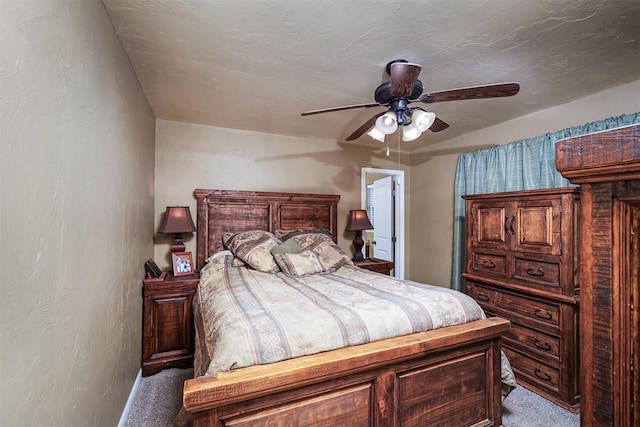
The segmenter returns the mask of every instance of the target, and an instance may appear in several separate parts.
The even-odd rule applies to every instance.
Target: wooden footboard
[[[464,324],[288,360],[268,365],[255,366],[188,380],[184,387],[184,408],[194,426],[444,426],[501,426],[501,372],[500,337],[509,327],[509,321],[495,317]]]

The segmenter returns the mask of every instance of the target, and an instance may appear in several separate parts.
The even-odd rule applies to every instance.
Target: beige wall
[[[338,229],[344,230],[348,210],[360,207],[360,173],[362,166],[405,170],[407,259],[405,278],[450,287],[453,228],[453,185],[458,154],[480,146],[502,144],[625,113],[640,111],[638,95],[640,80],[563,105],[538,112],[429,147],[434,156],[425,156],[419,152],[413,153],[411,160],[415,165],[409,169],[403,166],[409,160],[404,153],[399,164],[395,153],[387,160],[374,148],[321,140],[313,140],[159,120],[156,126],[155,230],[167,205],[189,205],[195,218],[195,200],[192,193],[194,188],[313,192],[341,194]],[[162,268],[170,267],[169,246],[172,236],[155,234],[155,259]],[[351,234],[345,232],[339,238],[339,244],[350,253]],[[185,237],[188,251],[195,253],[195,235]]]
[[[345,230],[348,210],[360,208],[361,167],[398,168],[397,162],[377,157],[377,150],[352,144],[338,144],[331,141],[306,139],[158,120],[156,130],[155,231],[167,205],[189,205],[195,222],[196,202],[192,192],[196,188],[341,194],[338,216],[338,230]],[[159,266],[166,268],[170,265],[169,247],[172,236],[155,235],[155,259]],[[339,245],[351,254],[352,233],[345,232],[338,236]],[[188,250],[195,254],[195,234],[184,238]]]
[[[144,260],[152,256],[154,137],[155,120],[101,1],[30,1],[6,0],[1,2],[1,94],[2,100],[0,231],[2,245],[0,314],[1,368],[0,426],[58,426],[117,425],[141,362],[141,284]]]
[[[504,144],[526,138],[534,137],[618,115],[640,111],[640,79],[563,105],[540,111],[429,147],[429,151],[436,153],[430,160],[411,168],[411,213],[413,220],[413,233],[410,250],[411,264],[410,277],[414,280],[451,287],[453,232],[454,181],[456,164],[459,153],[473,150],[475,146]]]
[[[143,261],[153,255],[162,267],[168,267],[168,237],[154,234],[166,205],[187,204],[195,212],[194,188],[206,188],[337,193],[342,195],[338,228],[344,230],[348,209],[360,208],[360,171],[362,167],[399,168],[394,158],[379,157],[372,148],[165,121],[155,120],[100,1],[66,1],[60,0],[34,1],[2,0],[0,70],[2,97],[0,208],[1,269],[0,336],[0,425],[116,425],[141,363],[141,282]],[[410,279],[449,285],[454,176],[457,154],[440,155],[407,171],[407,236],[416,235],[407,248],[411,263]],[[430,150],[464,150],[470,146],[508,142],[639,109],[640,81],[530,115],[431,147]],[[340,246],[349,251],[352,234],[339,235]],[[195,235],[187,241],[188,250],[195,252]]]

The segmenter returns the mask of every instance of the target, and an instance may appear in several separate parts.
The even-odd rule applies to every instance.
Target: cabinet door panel
[[[180,352],[188,352],[191,345],[190,340],[190,321],[189,315],[190,301],[188,297],[175,297],[177,298],[156,299],[153,303],[154,317],[157,330],[155,336],[156,340],[155,353]]]
[[[540,254],[557,255],[561,254],[560,234],[561,222],[561,202],[558,198],[549,200],[542,200],[522,201],[517,204],[516,214],[516,225],[512,228],[515,235],[515,245],[514,250],[524,252]]]
[[[471,224],[472,228],[472,245],[475,247],[499,250],[507,249],[508,245],[507,224],[510,219],[508,215],[508,203],[494,203],[478,202],[473,205],[472,212],[473,220]]]

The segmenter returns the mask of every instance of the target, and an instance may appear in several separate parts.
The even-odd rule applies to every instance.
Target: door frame
[[[395,197],[394,234],[396,238],[394,245],[394,276],[399,279],[404,279],[405,265],[405,201],[404,174],[404,170],[384,169],[365,167],[361,168],[361,208],[367,210],[367,174],[378,174],[392,176],[395,184]]]

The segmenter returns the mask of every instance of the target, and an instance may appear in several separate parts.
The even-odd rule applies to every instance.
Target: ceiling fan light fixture
[[[376,121],[375,128],[382,133],[386,135],[394,133],[398,127],[398,123],[396,114],[390,111],[379,117]]]
[[[427,130],[432,126],[434,122],[436,117],[434,113],[425,111],[421,109],[418,109],[413,112],[412,117],[412,121],[416,126],[419,132],[421,133]]]
[[[414,123],[416,122],[413,122],[403,127],[403,138],[402,136],[403,141],[409,142],[414,140],[418,138],[422,133],[418,128],[418,126]]]
[[[380,130],[375,127],[374,127],[366,134],[368,135],[372,138],[379,141],[384,143],[385,141],[385,134],[383,134]]]

